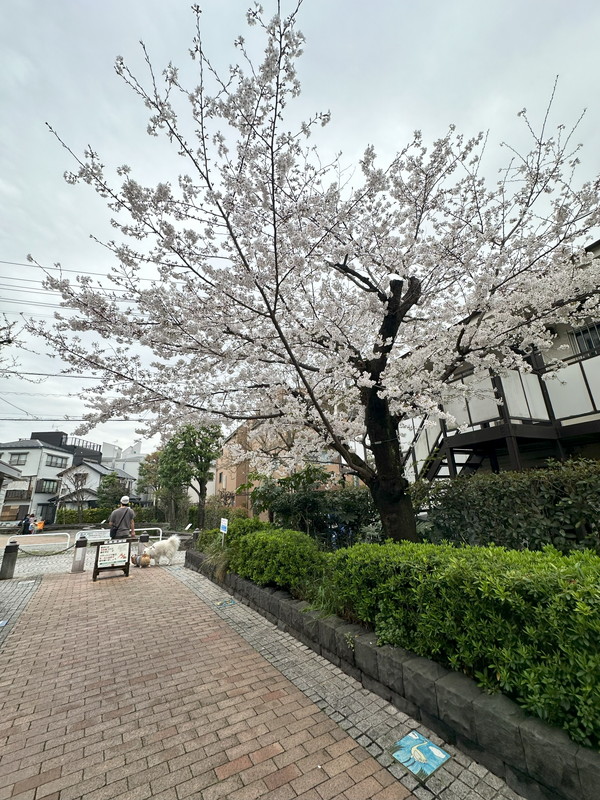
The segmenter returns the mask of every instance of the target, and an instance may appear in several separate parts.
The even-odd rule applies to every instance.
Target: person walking
[[[34,517],[33,514],[29,514],[21,521],[22,530],[22,534],[30,534],[30,526],[31,522]]]
[[[117,509],[113,510],[108,520],[110,528],[110,537],[113,539],[122,539],[135,535],[135,528],[134,524],[135,514],[129,505],[130,500],[128,496],[123,496],[120,501],[120,505]]]

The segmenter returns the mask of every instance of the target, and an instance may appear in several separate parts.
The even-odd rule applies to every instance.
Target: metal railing
[[[108,527],[103,529],[93,529],[81,530],[76,533],[75,541],[85,538],[89,541],[101,541],[106,539],[110,539],[110,531]],[[161,540],[163,532],[161,528],[157,527],[151,527],[149,528],[136,528],[136,535],[143,532],[146,533],[150,531],[158,531],[158,535],[149,537]]]
[[[70,547],[70,533],[66,532],[49,532],[45,533],[14,534],[12,534],[9,541],[14,541],[18,543],[18,540],[25,540],[27,544],[34,544],[33,540],[35,539],[47,537],[66,537],[67,541],[67,547]],[[40,543],[44,545],[44,542]]]

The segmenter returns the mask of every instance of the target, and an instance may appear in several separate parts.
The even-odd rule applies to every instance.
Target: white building
[[[14,521],[22,519],[29,513],[33,513],[37,519],[50,523],[54,521],[56,510],[56,497],[60,484],[59,473],[74,463],[86,458],[99,460],[101,454],[99,445],[76,438],[68,437],[65,432],[52,431],[48,432],[33,432],[29,439],[0,443],[0,460],[19,470],[21,474],[12,481],[5,491],[0,514],[0,521]]]
[[[3,521],[23,519],[28,513],[33,513],[37,518],[50,522],[54,521],[55,508],[50,499],[57,493],[60,483],[58,473],[72,462],[73,454],[56,446],[35,439],[0,444],[0,458],[7,461],[10,466],[18,467],[21,473],[20,477],[12,481],[6,491],[0,517]]]
[[[122,470],[137,481],[139,474],[139,465],[146,459],[146,454],[142,454],[142,444],[141,440],[136,440],[133,445],[123,449],[116,445],[108,443],[103,443],[102,448],[102,464],[108,467],[112,470]]]
[[[453,378],[465,384],[477,383],[478,396],[453,401],[442,408],[455,418],[455,423],[427,420],[421,417],[408,420],[402,425],[400,433],[407,479],[449,477],[481,471],[517,470],[544,466],[548,459],[562,460],[571,457],[600,459],[600,322],[591,320],[588,324],[576,329],[560,326],[554,328],[555,344],[545,358],[538,353],[531,358],[532,372],[524,374],[514,371],[502,376],[475,377],[466,369]],[[550,377],[549,359],[561,359],[565,366],[557,371],[557,377]],[[586,249],[596,257],[600,257],[600,240]]]
[[[98,507],[97,499],[99,486],[102,478],[114,472],[123,484],[122,494],[134,495],[136,478],[132,475],[119,468],[113,468],[101,463],[83,460],[80,464],[71,466],[59,473],[61,484],[58,498],[58,502],[61,508],[77,509],[78,507],[87,508]]]

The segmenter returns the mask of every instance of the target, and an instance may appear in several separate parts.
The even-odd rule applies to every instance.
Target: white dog
[[[173,535],[168,538],[169,539],[157,541],[147,548],[144,548],[144,553],[150,556],[154,561],[156,566],[159,565],[161,557],[167,558],[169,566],[170,565],[179,548],[180,540],[177,535]]]

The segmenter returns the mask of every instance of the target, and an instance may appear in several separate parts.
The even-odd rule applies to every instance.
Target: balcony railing
[[[30,500],[32,496],[31,490],[12,490],[8,489],[5,494],[5,501],[13,501]]]
[[[555,421],[567,425],[600,413],[600,354],[597,350],[567,359],[555,378],[543,374],[512,372],[495,381],[492,377],[466,376],[459,381],[477,391],[477,395],[466,398],[457,397],[445,404],[444,410],[453,416],[455,422],[446,422],[445,433],[449,438],[456,433],[473,431],[506,423],[550,425]],[[406,455],[406,469],[409,480],[419,475],[426,461],[434,454],[442,439],[442,428],[440,422],[419,418],[405,421],[400,432],[403,451]]]

